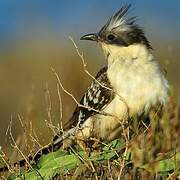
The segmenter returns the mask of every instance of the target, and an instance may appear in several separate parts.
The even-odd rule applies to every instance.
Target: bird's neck
[[[120,47],[116,45],[112,45],[102,44],[102,48],[108,61],[108,66],[110,66],[116,61],[118,61],[122,63],[132,63],[137,60],[140,63],[147,63],[147,62],[152,60],[153,58],[153,56],[151,52],[145,45],[137,44],[131,45],[127,47]]]

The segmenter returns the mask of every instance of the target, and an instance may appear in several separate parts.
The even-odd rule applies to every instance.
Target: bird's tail
[[[10,165],[10,167],[14,167],[18,166],[19,167],[23,167],[28,164],[28,163],[32,165],[37,163],[37,162],[43,154],[44,155],[48,154],[48,153],[56,151],[63,146],[63,141],[73,136],[75,132],[76,128],[72,128],[68,130],[68,131],[55,135],[53,139],[52,143],[48,144],[48,145],[43,147],[37,151],[34,155],[30,155],[25,159],[23,159],[14,163]],[[0,172],[3,172],[8,171],[9,167],[7,166],[5,166],[0,168]]]

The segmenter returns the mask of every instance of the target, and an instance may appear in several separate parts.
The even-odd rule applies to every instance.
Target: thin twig
[[[82,62],[85,73],[95,81],[102,87],[110,91],[111,91],[116,94],[125,105],[127,110],[127,116],[129,119],[129,108],[127,102],[126,103],[125,99],[112,89],[108,87],[103,85],[89,72],[87,68],[87,64],[84,59],[83,53],[80,53],[79,49],[75,42],[71,36],[69,36],[69,38],[72,42],[76,50],[76,51]]]
[[[120,119],[114,115],[101,111],[95,109],[88,106],[85,106],[79,103],[75,97],[67,90],[66,90],[62,84],[58,74],[57,73],[53,67],[51,67],[51,69],[55,76],[58,82],[58,83],[62,89],[66,94],[70,96],[77,105],[79,107],[85,108],[86,109],[91,110],[100,114],[107,116],[116,117],[114,118]]]
[[[60,91],[60,87],[58,83],[57,84],[57,91],[59,103],[59,107],[60,119],[60,127],[62,132],[63,130],[63,126],[62,122],[63,118],[63,108],[62,99]]]
[[[9,161],[8,157],[6,155],[3,151],[1,145],[0,148],[0,154],[1,160],[2,160],[9,171],[9,172],[14,173],[14,171],[10,166],[8,161]]]
[[[128,148],[129,142],[129,127],[127,131],[127,133],[124,129],[123,132],[125,139],[126,146],[125,149],[123,156],[123,160],[122,160],[119,173],[118,178],[118,180],[120,180],[122,175],[123,170],[125,166],[125,162],[127,157]]]
[[[111,170],[110,161],[108,159],[108,168],[109,174],[111,178],[111,180],[113,180],[112,171]]]
[[[92,170],[95,176],[96,180],[98,180],[98,176],[96,170],[92,161],[89,161],[90,164],[92,168]]]
[[[42,146],[34,136],[30,135],[29,135],[33,143],[39,144],[38,145],[39,147],[43,147]]]
[[[86,161],[86,160],[83,159],[83,157],[70,146],[70,148],[75,155],[85,164],[87,168],[91,170],[91,169]]]
[[[51,113],[52,109],[52,106],[51,97],[48,84],[47,81],[45,87],[46,91],[45,94],[46,106],[47,114],[49,122],[50,123],[48,123],[50,128],[52,131],[55,136],[56,134],[56,133],[53,128],[50,127],[53,127],[52,117]]]
[[[23,119],[20,114],[19,112],[17,115],[17,116],[20,123],[22,127],[24,135],[24,141],[23,139],[26,149],[26,150],[30,149],[30,147],[28,141],[28,131],[27,133],[28,129],[27,126],[24,122],[23,124]]]
[[[12,134],[12,116],[11,119],[9,126],[9,131],[10,139],[12,140],[13,144],[12,146],[16,149],[18,150],[18,151],[26,162],[28,166],[29,166],[31,170],[34,170],[39,177],[41,177],[42,180],[43,178],[39,172],[39,171],[33,168],[32,165],[31,165],[26,157],[20,149],[16,143],[16,142]]]

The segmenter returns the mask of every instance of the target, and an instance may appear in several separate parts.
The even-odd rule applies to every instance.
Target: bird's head
[[[112,51],[117,51],[122,47],[124,49],[128,49],[131,45],[131,49],[137,45],[141,45],[145,47],[147,49],[151,49],[151,46],[149,42],[145,36],[144,31],[135,23],[136,21],[136,17],[127,17],[128,12],[131,6],[132,5],[125,5],[111,17],[110,18],[107,22],[101,29],[98,33],[95,33],[87,34],[81,37],[81,40],[89,40],[98,42],[102,47],[104,51],[108,54],[108,53],[112,53]]]

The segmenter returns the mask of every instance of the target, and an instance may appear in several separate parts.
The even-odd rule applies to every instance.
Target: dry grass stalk
[[[35,171],[38,177],[39,176],[42,180],[43,178],[40,173],[39,173],[37,169],[34,169],[27,158],[24,154],[20,149],[17,144],[13,136],[12,131],[12,116],[11,119],[9,126],[9,132],[10,138],[13,144],[11,144],[12,147],[17,150],[22,157],[26,162],[27,165],[30,169]]]

